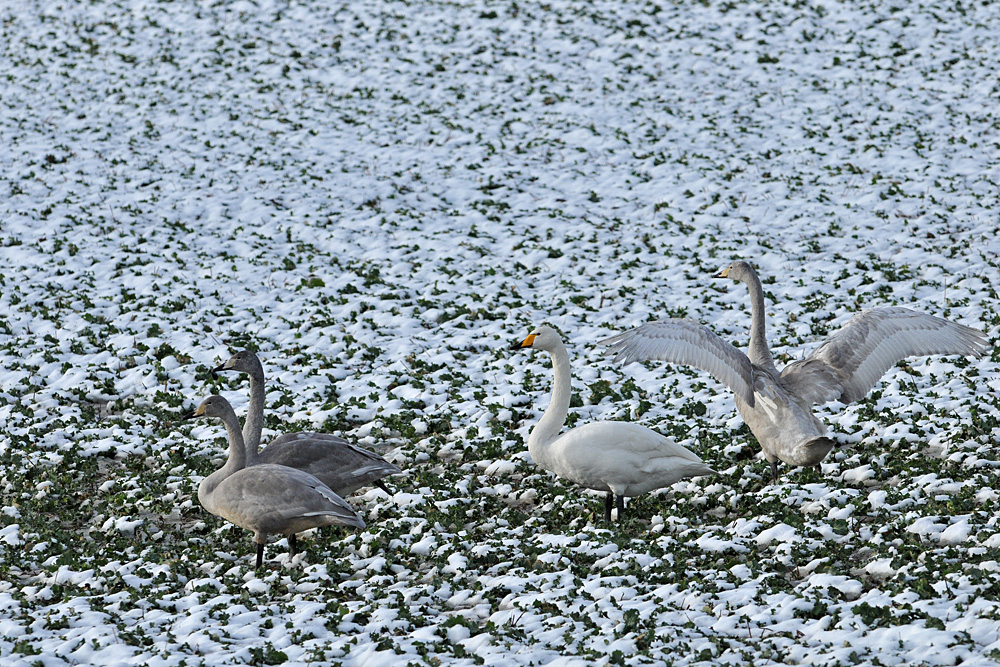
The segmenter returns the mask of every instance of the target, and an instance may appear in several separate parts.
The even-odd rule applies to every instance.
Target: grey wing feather
[[[330,434],[306,432],[299,432],[280,435],[260,451],[258,462],[278,464],[305,471],[316,477],[336,493],[345,496],[386,476],[400,473],[401,469],[375,453],[357,446],[342,438]]]
[[[249,523],[268,532],[283,532],[285,528],[306,517],[328,517],[339,525],[365,528],[365,522],[346,501],[315,477],[304,471],[272,464],[262,464],[242,469],[227,479],[217,488],[223,516],[237,524],[245,526]]]
[[[890,367],[907,357],[940,354],[982,356],[989,347],[986,335],[981,331],[945,319],[904,308],[893,307],[868,310],[856,315],[843,327],[835,332],[806,359],[788,365],[781,373],[782,385],[792,394],[816,404],[836,399],[844,403],[851,403],[865,396]]]
[[[703,325],[688,319],[668,319],[644,324],[634,329],[602,340],[599,344],[611,346],[609,352],[614,354],[614,360],[626,363],[653,359],[691,366],[706,371],[740,397],[750,406],[754,406],[754,371],[750,361],[746,355]]]

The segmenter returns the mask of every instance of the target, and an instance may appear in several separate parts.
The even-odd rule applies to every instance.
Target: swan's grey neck
[[[748,287],[750,293],[752,322],[751,326],[749,350],[748,356],[751,362],[757,365],[772,369],[774,365],[767,341],[765,330],[765,306],[762,285],[756,273],[751,269],[744,281]]]
[[[568,411],[571,395],[571,372],[568,354],[564,345],[560,342],[554,350],[550,350],[553,365],[554,377],[553,390],[550,403],[542,417],[530,433],[528,441],[529,452],[537,464],[545,467],[543,462],[547,456],[547,446],[556,439],[564,424]]]
[[[229,445],[229,456],[224,468],[228,467],[235,471],[241,469],[246,466],[246,452],[244,439],[239,426],[239,421],[235,413],[230,409],[220,417],[226,427]]]
[[[199,486],[198,494],[199,500],[205,508],[214,513],[212,495],[215,489],[221,482],[234,473],[246,467],[247,462],[245,445],[239,426],[239,421],[235,413],[230,409],[227,414],[223,414],[221,418],[226,428],[229,446],[228,458],[223,467],[203,480]]]
[[[265,383],[262,367],[258,364],[258,368],[249,373],[250,395],[248,410],[242,432],[242,437],[245,442],[248,465],[252,465],[257,460],[263,425],[265,401]]]

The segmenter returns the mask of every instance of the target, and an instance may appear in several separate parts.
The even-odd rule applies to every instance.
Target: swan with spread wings
[[[863,398],[890,367],[907,357],[929,355],[966,355],[980,358],[990,347],[985,334],[976,329],[902,307],[877,308],[860,312],[804,359],[789,364],[779,371],[775,366],[765,335],[763,290],[758,276],[748,262],[737,260],[716,276],[746,283],[751,299],[751,336],[747,355],[731,345],[705,326],[687,319],[670,319],[650,322],[602,341],[618,361],[630,362],[655,359],[692,366],[706,371],[734,392],[738,411],[759,442],[776,481],[779,461],[795,466],[818,466],[836,443],[826,433],[826,427],[813,413],[812,406],[836,400],[846,404]]]

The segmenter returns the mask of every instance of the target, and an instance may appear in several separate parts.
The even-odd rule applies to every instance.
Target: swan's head
[[[232,371],[243,372],[251,374],[263,374],[262,366],[256,355],[250,350],[242,350],[234,355],[224,363],[211,370],[214,375],[221,371]]]
[[[752,276],[756,275],[754,270],[748,262],[741,260],[736,260],[714,277],[719,278],[729,278],[733,280],[745,282]]]
[[[212,395],[202,401],[202,403],[193,411],[185,415],[185,419],[190,419],[198,417],[222,417],[227,414],[233,412],[231,405],[225,398],[219,395]]]
[[[562,343],[560,335],[556,331],[550,327],[544,325],[534,329],[525,339],[515,342],[510,349],[537,349],[549,351],[555,349]]]

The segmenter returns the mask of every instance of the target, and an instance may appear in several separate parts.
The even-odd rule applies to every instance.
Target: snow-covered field
[[[0,664],[20,665],[435,664],[996,664],[1000,659],[1000,378],[997,359],[928,358],[899,364],[862,403],[820,409],[840,443],[819,472],[785,468],[775,485],[728,392],[705,373],[656,363],[619,367],[595,341],[652,318],[687,315],[744,347],[749,316],[746,288],[710,277],[735,257],[753,261],[765,281],[770,339],[780,362],[796,359],[861,308],[899,304],[999,334],[1000,242],[1000,4],[984,2],[430,1],[25,1],[0,5],[0,520]],[[179,418],[208,394],[219,391],[245,413],[246,385],[237,377],[212,378],[208,370],[247,345],[259,350],[269,377],[267,434],[304,429],[344,433],[403,467],[390,496],[376,489],[349,498],[369,524],[363,532],[327,528],[303,539],[304,553],[289,562],[283,541],[269,545],[264,571],[255,574],[250,535],[207,514],[196,501],[197,486],[225,457],[222,425]],[[569,420],[630,419],[675,436],[721,473],[629,501],[622,523],[604,524],[601,496],[562,482],[532,465],[524,440],[548,400],[552,373],[546,355],[509,352],[509,343],[546,321],[568,338],[578,397]]]

